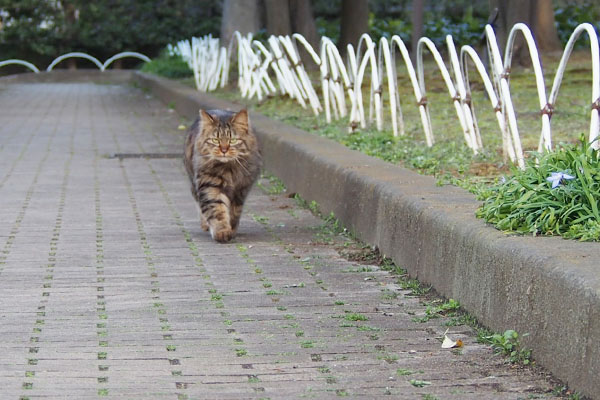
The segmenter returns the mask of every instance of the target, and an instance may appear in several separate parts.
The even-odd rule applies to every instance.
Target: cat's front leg
[[[232,202],[231,207],[231,225],[233,232],[237,231],[242,211],[243,205],[241,204],[237,204]]]
[[[197,211],[198,213],[198,217],[201,223],[201,229],[205,231],[207,231],[209,230],[209,226],[201,210],[199,202],[196,202]]]
[[[205,219],[212,238],[219,242],[229,242],[233,237],[235,232],[231,225],[231,221],[230,202],[228,197],[221,193],[217,194],[212,192],[212,195],[204,196],[204,198],[200,205],[202,215]]]

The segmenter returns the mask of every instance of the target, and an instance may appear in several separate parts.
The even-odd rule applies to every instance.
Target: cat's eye
[[[230,140],[230,144],[236,144],[238,141],[239,140],[235,138],[231,138]]]
[[[216,144],[220,144],[220,140],[217,138],[212,138],[210,139],[211,143]]]

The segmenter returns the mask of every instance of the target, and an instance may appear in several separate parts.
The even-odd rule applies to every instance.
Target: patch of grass
[[[344,316],[344,318],[345,320],[350,321],[368,321],[368,317],[362,314],[358,313],[349,313]]]
[[[252,214],[252,218],[257,222],[261,224],[266,225],[268,224],[269,218],[265,216],[253,215]]]
[[[481,192],[479,198],[485,202],[477,212],[477,216],[496,226],[499,230],[528,234],[558,235],[584,241],[600,241],[600,152],[592,148],[582,136],[579,145],[562,144],[557,151],[551,153],[537,154],[537,159],[528,160],[526,170],[513,170],[513,176]],[[554,182],[548,180],[552,175],[556,176]]]
[[[431,385],[431,382],[428,381],[411,379],[409,382],[410,384],[416,387],[423,387]]]
[[[236,355],[237,357],[241,357],[246,355],[248,354],[246,349],[241,348],[237,348],[235,349]]]
[[[398,293],[388,289],[383,289],[385,290],[382,290],[381,298],[384,300],[393,300],[397,299],[399,295]]]
[[[409,369],[399,368],[397,370],[397,375],[401,376],[405,376],[414,374],[415,372]]]
[[[399,358],[399,356],[395,354],[387,353],[381,356],[378,356],[378,359],[381,359],[391,364],[397,362]]]
[[[367,325],[360,325],[362,326],[358,326],[357,329],[359,331],[380,331],[380,328],[376,327],[374,327]]]
[[[267,295],[272,296],[279,296],[288,294],[287,292],[280,290],[270,290],[266,292]]]
[[[507,330],[502,334],[494,334],[487,336],[480,337],[480,340],[484,343],[491,345],[495,352],[507,356],[510,363],[525,365],[531,365],[531,350],[522,348],[520,343],[519,334],[513,330]]]
[[[569,400],[583,400],[587,398],[583,396],[576,392],[571,391],[568,387],[563,385],[564,386],[559,386],[555,387],[552,391],[553,396],[561,396]]]
[[[442,316],[454,316],[460,309],[460,305],[457,301],[453,299],[449,299],[448,301],[443,302],[440,300],[434,300],[431,304],[427,305],[425,312],[425,316],[418,318],[413,319],[413,321],[418,322],[426,322],[434,318],[438,318]]]
[[[417,279],[401,279],[399,282],[402,288],[406,290],[411,290],[411,295],[416,296],[422,296],[427,294],[431,291],[431,287],[426,287],[421,284]]]
[[[287,189],[284,183],[278,178],[272,175],[263,174],[262,177],[267,179],[269,181],[265,186],[260,180],[257,182],[257,186],[262,189],[266,193],[272,195],[278,195],[284,193]]]

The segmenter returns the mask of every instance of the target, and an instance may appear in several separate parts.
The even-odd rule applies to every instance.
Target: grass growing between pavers
[[[93,165],[94,177],[94,202],[95,222],[96,240],[95,245],[96,249],[95,266],[97,278],[97,285],[96,306],[97,316],[96,331],[98,338],[98,347],[103,350],[98,351],[97,357],[99,361],[106,361],[108,358],[107,348],[109,347],[108,334],[108,315],[106,309],[106,300],[103,292],[105,280],[104,277],[104,221],[102,213],[101,194],[101,186],[99,176],[99,168],[98,164],[99,156],[98,145],[96,139],[96,132],[93,130],[92,145],[94,152],[94,161]],[[109,365],[102,362],[98,363],[98,373],[97,382],[98,386],[97,395],[103,397],[109,395],[109,389],[105,387],[108,382]]]
[[[39,351],[39,343],[46,321],[46,307],[49,302],[57,259],[58,244],[63,226],[63,218],[72,162],[74,153],[74,147],[73,145],[74,135],[73,131],[70,136],[69,145],[69,156],[64,164],[63,171],[63,179],[61,184],[57,207],[57,213],[55,219],[51,237],[45,270],[44,282],[42,286],[41,298],[37,306],[36,319],[29,341],[31,345],[28,350],[29,356],[26,363],[30,366],[38,365],[39,361],[36,355]],[[27,391],[32,390],[34,386],[36,371],[33,369],[25,371],[24,380],[22,384],[22,388]],[[41,172],[41,166],[41,162],[32,185],[31,193],[27,192],[30,200],[37,180]],[[49,153],[50,147],[50,143],[47,148],[45,160]],[[24,215],[24,208],[22,214],[21,221]]]
[[[280,290],[269,290],[264,293],[270,297],[274,308],[282,314],[283,319],[287,322],[278,326],[285,331],[289,332],[295,336],[295,338],[300,339],[297,343],[301,349],[309,349],[315,347],[315,341],[305,337],[305,331],[300,322],[298,322],[296,316],[288,310],[286,306],[277,305],[281,296],[289,295],[290,291]],[[272,287],[272,283],[263,270],[256,261],[252,259],[249,253],[250,248],[242,244],[238,244],[236,247],[242,257],[246,262],[250,268],[257,276],[257,280],[261,283],[263,287],[268,288]],[[254,215],[253,219],[261,225],[273,238],[278,245],[282,246],[283,242],[276,234],[266,221],[269,219],[261,218],[256,219]],[[304,285],[293,285],[296,287],[304,287]]]
[[[167,310],[161,301],[159,276],[155,264],[155,259],[144,228],[133,189],[127,173],[122,161],[119,161],[123,177],[128,194],[128,199],[134,215],[142,249],[145,256],[147,267],[151,280],[151,297],[153,301],[152,306],[156,313],[158,319],[165,343],[165,349],[167,353],[167,359],[171,368],[171,375],[174,377],[179,376],[180,372],[179,367],[180,361],[176,355],[177,346],[173,341],[172,331],[169,322]],[[175,389],[180,389],[183,387],[175,381]],[[181,394],[180,398],[187,398],[187,395]]]
[[[181,368],[181,360],[176,356],[177,346],[174,342],[172,329],[168,319],[166,307],[160,300],[160,290],[157,272],[153,262],[149,261],[149,266],[152,279],[152,291],[153,307],[157,313],[163,334],[163,339],[166,343],[165,348],[169,355],[167,359],[171,368],[171,375],[176,379],[175,386],[176,390],[187,389],[189,384],[185,382],[181,382],[179,377],[183,376]],[[150,162],[146,159],[146,165],[170,212],[175,223],[179,228],[184,238],[193,261],[193,266],[203,275],[208,293],[212,296],[217,295],[212,283],[211,278],[204,267],[203,260],[195,243],[190,233],[185,227],[182,219],[167,191]],[[137,137],[137,133],[130,125],[126,127],[142,153],[146,152],[141,140]],[[146,234],[141,231],[140,236],[146,257],[151,257],[151,250],[148,243]],[[186,400],[189,396],[185,393],[177,393],[178,400]],[[143,228],[139,214],[135,210],[137,226]],[[224,308],[223,302],[219,300],[215,303],[215,308]],[[126,180],[130,198],[133,193],[130,183]],[[113,134],[113,139],[120,152],[117,136]],[[160,143],[164,146],[154,131],[150,130]],[[227,312],[221,311],[222,318],[226,318]],[[126,172],[121,161],[122,170],[125,177]],[[228,332],[235,332],[234,328],[227,328]]]
[[[495,353],[504,357],[505,362],[519,368],[528,368],[535,365],[530,349],[522,347],[519,334],[511,329],[501,334],[493,332],[483,326],[471,315],[461,308],[459,303],[453,299],[445,299],[436,294],[431,288],[408,276],[407,271],[395,265],[392,260],[380,254],[377,249],[362,243],[350,232],[342,226],[332,213],[325,217],[319,212],[318,204],[314,201],[309,203],[302,199],[298,195],[294,195],[297,205],[306,209],[323,220],[322,224],[315,232],[313,240],[317,243],[335,244],[340,255],[349,260],[367,264],[366,268],[355,267],[344,272],[364,275],[370,273],[375,265],[397,277],[397,283],[402,289],[409,292],[403,295],[417,297],[425,308],[422,315],[415,315],[413,323],[426,323],[432,320],[440,319],[441,326],[448,327],[465,325],[473,329],[477,337],[477,342],[490,346]],[[369,332],[377,338],[378,327],[367,325],[356,326],[353,322],[367,320],[367,316],[347,311],[337,317],[346,320],[339,327],[348,328],[354,327],[363,332]],[[273,183],[278,187],[276,194],[285,195],[285,186],[274,177],[265,175],[260,186],[265,193],[273,193],[268,186]],[[384,287],[381,296],[383,301],[395,300],[399,294]],[[392,364],[397,359],[397,355],[382,350],[378,358]],[[430,382],[417,379],[409,379],[410,384],[417,387],[429,386]],[[569,399],[577,398],[579,394],[571,392],[565,388],[562,393],[553,393]],[[424,372],[401,368],[397,370],[400,377]],[[454,348],[451,353],[461,356],[462,348]],[[341,301],[338,305],[345,305]]]

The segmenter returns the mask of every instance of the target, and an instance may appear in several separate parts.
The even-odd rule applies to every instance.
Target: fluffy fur
[[[238,227],[244,202],[252,186],[259,174],[262,162],[256,138],[251,129],[247,111],[245,109],[236,113],[220,110],[200,111],[200,115],[188,132],[185,143],[184,163],[191,183],[191,192],[197,204],[202,228],[210,233],[213,239],[219,242],[227,242],[233,238]]]

